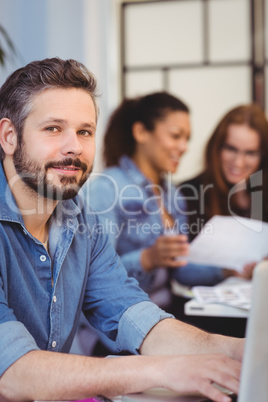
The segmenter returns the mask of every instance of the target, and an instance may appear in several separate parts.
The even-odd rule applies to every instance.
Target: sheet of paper
[[[193,241],[190,246],[190,252],[187,261],[196,263],[217,266],[225,268],[234,269],[241,271],[246,263],[257,262],[268,256],[268,223],[264,223],[260,221],[234,216],[215,216],[208,221],[199,234]]]
[[[191,288],[197,301],[202,304],[211,303],[217,303],[224,304],[235,307],[247,310],[250,310],[251,302],[252,286],[252,283],[240,285],[234,286],[212,286],[208,287],[204,286],[198,286]]]

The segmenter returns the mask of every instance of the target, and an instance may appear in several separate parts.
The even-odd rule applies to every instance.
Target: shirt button
[[[57,303],[55,302],[57,302],[57,298],[55,294],[53,297],[53,302]]]
[[[56,341],[53,341],[52,343],[52,347],[55,348],[57,344]]]
[[[43,262],[45,262],[47,258],[46,257],[45,255],[41,255],[40,257],[40,261]]]

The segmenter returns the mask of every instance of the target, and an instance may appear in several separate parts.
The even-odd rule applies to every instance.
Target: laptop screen
[[[247,322],[246,333],[246,339],[244,356],[242,364],[242,370],[240,388],[238,402],[250,402],[254,401],[263,402],[268,402],[268,260],[264,260],[255,267],[253,278],[253,286],[252,303],[249,317]]]

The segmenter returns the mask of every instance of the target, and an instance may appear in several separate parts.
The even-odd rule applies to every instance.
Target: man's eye
[[[57,132],[58,130],[58,128],[56,127],[48,127],[44,130],[52,132]]]
[[[92,134],[92,133],[86,130],[80,130],[79,133],[80,135],[85,136],[91,136]]]

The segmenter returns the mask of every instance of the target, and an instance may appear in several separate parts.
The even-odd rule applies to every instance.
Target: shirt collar
[[[151,184],[151,183],[144,175],[137,166],[132,159],[125,155],[120,158],[119,162],[119,166],[124,170],[129,177],[131,182],[137,185],[144,185]]]
[[[14,197],[7,182],[7,181],[3,167],[2,163],[0,163],[0,219],[2,220],[6,220],[16,222],[23,224],[23,220],[21,214]]]
[[[150,185],[152,184],[150,180],[145,177],[144,175],[137,166],[132,159],[125,155],[119,159],[119,165],[126,173],[129,177],[131,182],[137,185],[144,186],[149,184]],[[162,184],[161,184],[165,192],[167,189],[167,182],[165,178],[163,178]]]

